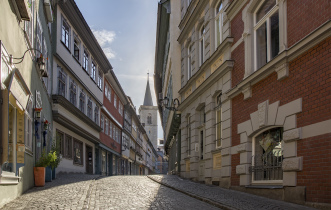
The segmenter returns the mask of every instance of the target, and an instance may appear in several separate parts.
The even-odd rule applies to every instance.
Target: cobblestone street
[[[4,206],[3,209],[105,209],[217,209],[221,208],[226,209],[310,209],[306,207],[264,198],[239,192],[218,188],[220,187],[208,186],[181,179],[176,176],[122,176],[102,177],[94,175],[70,174],[60,174],[57,179],[50,183],[46,183],[46,187],[38,188],[35,187],[13,201]]]

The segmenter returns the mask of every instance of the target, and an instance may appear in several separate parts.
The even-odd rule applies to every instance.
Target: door
[[[89,174],[93,174],[93,156],[92,147],[86,145],[86,173]]]

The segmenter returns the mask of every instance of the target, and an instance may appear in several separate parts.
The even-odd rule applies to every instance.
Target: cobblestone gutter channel
[[[203,197],[190,193],[187,192],[178,188],[172,186],[168,184],[162,182],[155,178],[151,176],[147,176],[147,177],[156,182],[162,185],[172,189],[176,191],[180,192],[191,197],[207,203],[214,206],[219,208],[222,209],[228,210],[232,210],[236,209],[217,202],[215,202],[211,200],[204,197]]]

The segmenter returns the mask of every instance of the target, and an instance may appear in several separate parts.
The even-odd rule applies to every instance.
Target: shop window
[[[65,137],[64,152],[64,157],[70,159],[72,159],[72,138],[71,136],[66,134]]]
[[[102,151],[102,173],[105,174],[106,174],[106,152],[104,151]]]
[[[74,139],[74,158],[73,160],[74,164],[83,165],[83,143],[80,141],[76,139]]]
[[[278,180],[282,180],[283,178],[282,164],[283,160],[282,147],[282,135],[283,131],[282,128],[273,128],[265,131],[253,138],[252,151],[252,165],[251,169],[253,181],[261,181]]]

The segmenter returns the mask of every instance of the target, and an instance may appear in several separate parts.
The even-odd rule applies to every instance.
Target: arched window
[[[150,113],[149,113],[147,117],[147,124],[152,124],[152,117]]]
[[[200,50],[200,53],[199,58],[200,62],[200,66],[202,65],[204,61],[204,56],[205,58],[204,53],[205,39],[205,35],[206,29],[205,31],[205,26],[203,25],[200,31],[200,38],[199,42],[200,48],[199,46]]]
[[[220,1],[215,10],[215,29],[216,44],[216,48],[221,44],[223,39],[222,35],[223,19],[223,6],[222,1]]]
[[[252,182],[264,181],[266,182],[272,180],[277,180],[281,181],[283,178],[282,161],[283,163],[282,142],[282,137],[283,129],[279,127],[269,129],[259,134],[253,138],[252,147],[252,165],[251,169],[252,173]]]

